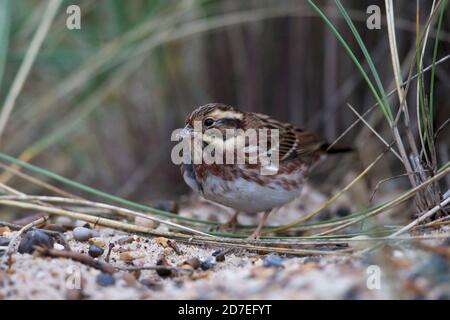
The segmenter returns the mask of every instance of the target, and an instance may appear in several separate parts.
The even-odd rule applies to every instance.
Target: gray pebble
[[[92,234],[90,229],[83,227],[75,227],[73,231],[73,236],[75,240],[82,241],[86,241],[92,237]]]
[[[200,268],[205,271],[211,269],[215,266],[216,262],[214,257],[212,256],[210,256],[202,262],[201,261]]]
[[[284,259],[277,255],[273,254],[267,256],[263,259],[263,263],[264,267],[276,267],[278,268],[283,267],[283,261]]]

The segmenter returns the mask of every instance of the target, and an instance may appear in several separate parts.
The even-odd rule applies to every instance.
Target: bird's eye
[[[213,125],[214,124],[214,120],[212,118],[208,118],[204,120],[204,125],[207,127],[209,127]]]

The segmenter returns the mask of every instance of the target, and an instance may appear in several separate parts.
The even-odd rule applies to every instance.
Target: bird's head
[[[185,121],[185,128],[180,136],[185,137],[191,134],[200,133],[204,135],[204,139],[209,140],[208,137],[216,137],[219,135],[223,138],[225,138],[227,134],[227,130],[243,129],[244,117],[244,113],[239,111],[228,105],[217,103],[211,103],[199,107],[192,111]]]
[[[242,124],[244,116],[245,115],[241,112],[228,105],[217,103],[211,103],[199,107],[194,110],[186,119],[185,124],[193,128],[197,125],[201,124],[202,129],[202,133],[210,129],[217,129],[224,132],[224,130],[229,129],[238,129],[242,128]]]

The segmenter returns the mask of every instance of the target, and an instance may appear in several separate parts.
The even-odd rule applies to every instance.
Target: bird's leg
[[[263,216],[260,221],[256,229],[253,233],[249,238],[250,239],[256,240],[259,239],[260,235],[264,225],[267,220],[268,217],[272,210],[268,210],[264,212]]]
[[[238,223],[238,216],[240,212],[237,209],[232,216],[228,221],[224,223],[219,226],[219,230],[226,230],[230,229],[234,232]]]

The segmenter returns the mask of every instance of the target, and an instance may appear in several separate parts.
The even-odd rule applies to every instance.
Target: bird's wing
[[[257,119],[254,119],[259,122],[259,128],[274,129],[279,129],[279,145],[278,150],[280,163],[297,159],[301,159],[306,162],[310,161],[316,158],[318,154],[322,151],[322,147],[323,143],[318,136],[311,132],[299,128],[287,123],[283,123],[273,119],[266,115],[262,114],[253,114]]]

